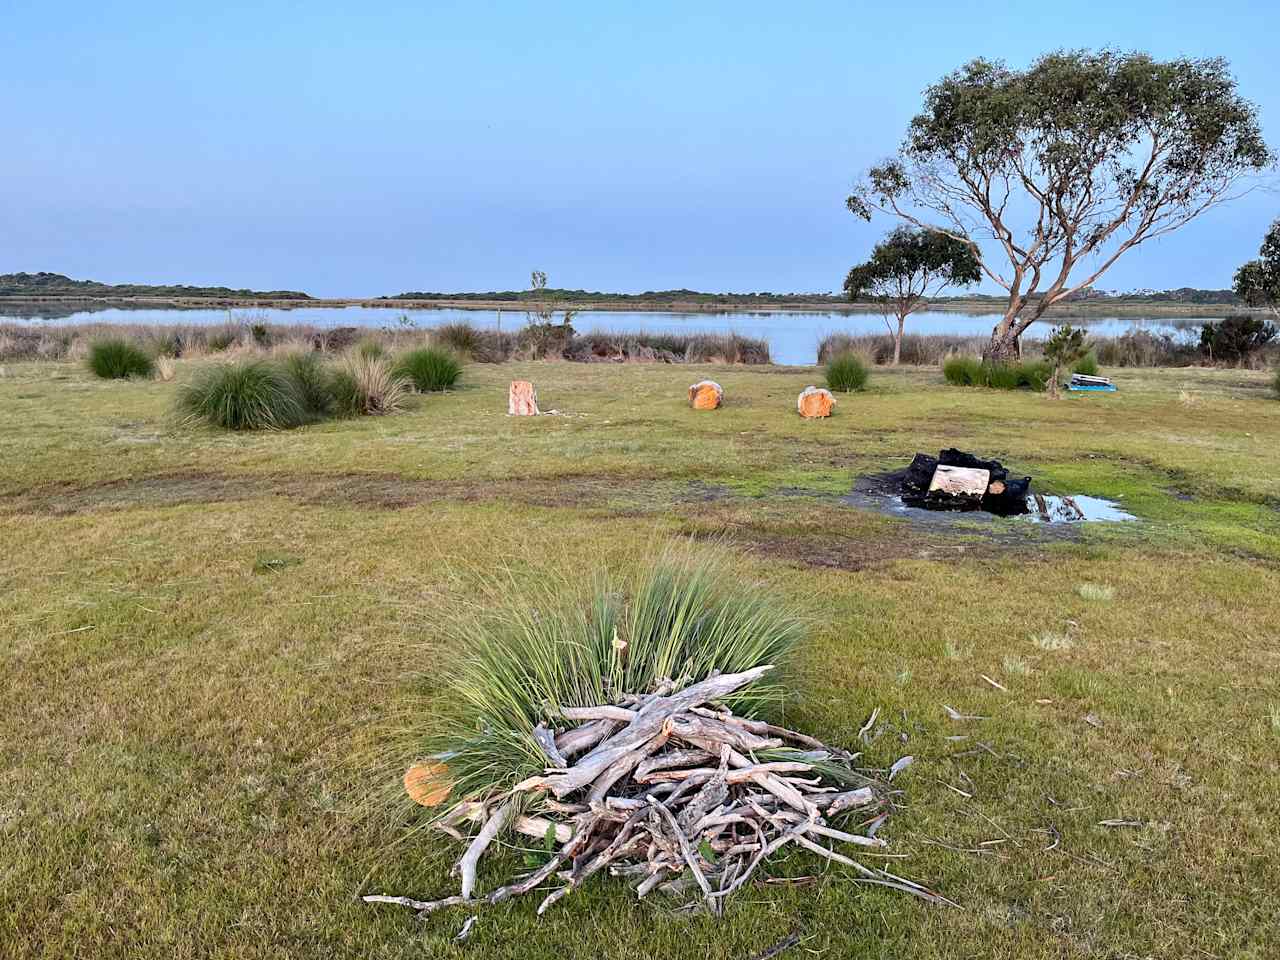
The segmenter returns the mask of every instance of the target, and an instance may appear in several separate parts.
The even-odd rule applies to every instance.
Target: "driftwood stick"
[[[430,913],[443,908],[471,903],[467,898],[457,895],[434,901],[421,901],[401,896],[367,895],[362,897],[363,901],[369,903],[385,903],[408,907],[422,913]]]
[[[568,762],[557,747],[554,734],[544,724],[540,723],[533,728],[532,733],[534,739],[550,763],[554,768],[564,768],[568,766]]]
[[[586,721],[609,720],[630,723],[637,717],[637,711],[613,705],[601,705],[585,707],[561,707],[558,711],[561,716],[570,721]]]
[[[680,851],[692,874],[709,903],[714,904],[711,887],[699,865],[695,854],[688,840],[671,811],[662,802],[652,798],[650,802],[665,818],[672,830]]]
[[[476,879],[476,865],[485,850],[501,831],[512,813],[512,805],[509,801],[498,808],[493,815],[488,818],[457,864],[457,869],[462,874],[461,893],[464,900],[469,900],[474,890]]]
[[[556,749],[566,758],[587,750],[595,746],[621,726],[620,722],[609,720],[602,720],[585,724],[568,731],[555,738]]]

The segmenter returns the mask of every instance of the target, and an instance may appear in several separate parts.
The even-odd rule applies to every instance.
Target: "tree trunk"
[[[984,352],[983,357],[984,362],[991,363],[1008,363],[1015,362],[1021,357],[1020,338],[1014,333],[1012,328],[1000,324],[993,331],[991,339]]]
[[[898,366],[900,362],[901,345],[904,331],[905,321],[905,316],[899,314],[897,328],[894,340],[893,366]]]

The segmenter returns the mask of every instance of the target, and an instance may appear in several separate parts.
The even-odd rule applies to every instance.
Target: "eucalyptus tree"
[[[1241,265],[1234,276],[1234,291],[1250,305],[1268,308],[1273,314],[1280,315],[1280,219],[1276,219],[1271,226],[1264,238],[1259,251],[1259,258]]]
[[[869,260],[850,269],[842,286],[850,300],[870,298],[893,312],[897,326],[890,324],[887,314],[885,320],[894,341],[893,365],[900,363],[902,337],[907,317],[927,304],[928,299],[950,285],[970,285],[981,281],[980,265],[969,246],[943,233],[900,225],[874,247]]]
[[[1268,168],[1273,158],[1263,138],[1255,105],[1242,97],[1224,59],[1156,60],[1143,53],[1064,51],[1044,55],[1025,70],[1013,70],[998,62],[975,60],[926,89],[922,110],[911,122],[898,155],[869,169],[847,199],[848,210],[868,220],[878,210],[918,227],[938,230],[969,246],[987,278],[1008,293],[1007,304],[992,334],[986,358],[998,361],[1016,356],[1019,336],[1051,306],[1093,283],[1127,251],[1176,230],[1234,193],[1244,177]]]

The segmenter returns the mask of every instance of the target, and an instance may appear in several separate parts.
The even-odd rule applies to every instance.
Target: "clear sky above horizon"
[[[896,148],[925,86],[977,55],[1020,66],[1050,49],[1099,46],[1146,50],[1159,57],[1225,56],[1244,94],[1259,105],[1270,144],[1280,147],[1280,72],[1276,68],[1274,7],[1269,3],[1009,5],[713,2],[693,4],[654,0],[644,5],[386,2],[365,5],[232,0],[185,11],[182,3],[6,0],[0,37],[0,93],[5,147],[0,152],[0,273],[45,270],[109,282],[181,283],[300,289],[327,296],[524,288],[534,267],[548,272],[552,286],[633,292],[667,288],[777,292],[838,290],[845,272],[892,223],[857,221],[842,204],[857,173]],[[1174,235],[1129,254],[1098,283],[1108,289],[1229,286],[1235,266],[1254,255],[1267,225],[1280,214],[1280,193],[1263,190],[1215,210]]]

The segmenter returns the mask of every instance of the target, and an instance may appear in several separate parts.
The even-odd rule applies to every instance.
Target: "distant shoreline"
[[[498,311],[521,314],[542,310],[586,312],[638,312],[690,314],[750,313],[845,314],[881,314],[880,305],[837,301],[781,300],[767,304],[729,300],[719,303],[666,301],[614,300],[525,302],[445,299],[406,300],[379,298],[310,298],[305,300],[238,298],[47,296],[0,296],[0,314],[6,306],[81,308],[86,312],[109,309],[248,310],[340,309],[350,307],[402,310],[450,309],[469,311]],[[1090,301],[1054,306],[1045,315],[1055,318],[1118,316],[1161,318],[1184,318],[1248,314],[1251,308],[1237,303],[1160,303],[1119,298],[1107,302]],[[934,301],[926,307],[931,311],[986,315],[1002,313],[1002,304],[992,299]]]

